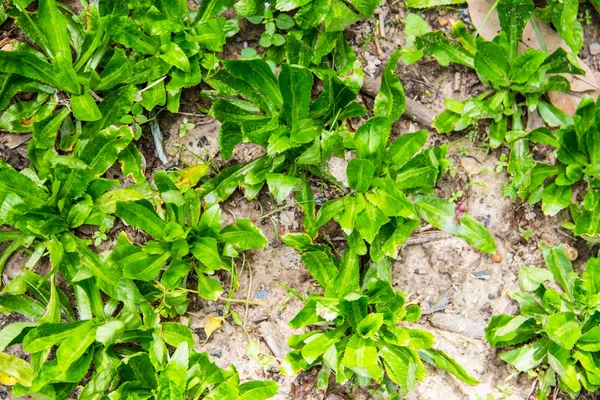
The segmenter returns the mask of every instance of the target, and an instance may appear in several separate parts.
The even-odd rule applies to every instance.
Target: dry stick
[[[435,117],[435,113],[427,107],[420,103],[407,97],[406,100],[406,109],[403,115],[410,119],[428,128],[430,127]],[[380,88],[381,83],[379,79],[375,79],[365,76],[363,85],[361,91],[370,96],[375,98]]]

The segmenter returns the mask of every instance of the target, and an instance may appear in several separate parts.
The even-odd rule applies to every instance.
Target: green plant
[[[467,32],[465,25],[458,21],[452,28],[452,35],[459,40],[460,44],[450,40],[440,31],[431,32],[417,36],[414,40],[417,49],[427,55],[434,56],[440,64],[445,66],[452,62],[464,65],[475,70],[481,81],[489,90],[463,102],[452,99],[445,100],[446,110],[436,117],[433,126],[441,133],[460,131],[477,124],[482,120],[491,120],[489,131],[490,146],[497,149],[504,141],[508,131],[524,131],[523,118],[526,110],[538,110],[544,121],[551,126],[560,126],[572,123],[572,119],[545,99],[547,91],[570,91],[570,83],[559,73],[584,74],[573,57],[560,48],[551,54],[541,50],[530,49],[520,54],[518,48],[526,24],[530,19],[534,9],[532,1],[518,2],[510,0],[499,0],[497,6],[502,32],[492,41],[488,41]]]
[[[276,394],[278,386],[272,381],[251,381],[240,385],[238,373],[232,365],[223,370],[213,364],[206,353],[194,351],[194,340],[188,327],[175,322],[162,322],[159,316],[139,294],[134,294],[118,313],[116,303],[107,303],[104,317],[88,319],[82,314],[79,321],[62,322],[59,296],[53,276],[49,302],[43,315],[35,322],[16,322],[0,330],[1,351],[12,345],[22,344],[24,350],[30,353],[30,362],[4,352],[0,353],[0,376],[2,383],[14,385],[12,394],[17,397],[27,395],[56,399],[67,399],[87,376],[86,383],[80,387],[79,399],[109,398],[114,399],[142,398],[149,399],[201,399],[260,400],[270,398]]]
[[[198,294],[205,299],[217,300],[224,290],[218,281],[207,276],[221,269],[229,269],[233,274],[232,259],[244,250],[264,247],[268,242],[265,236],[248,219],[239,219],[226,227],[222,227],[223,219],[218,205],[214,205],[202,211],[201,200],[196,191],[191,189],[206,172],[208,168],[202,164],[172,173],[158,172],[153,176],[159,195],[159,207],[154,207],[151,201],[145,199],[126,202],[119,201],[116,205],[116,215],[129,225],[144,232],[154,239],[143,246],[136,246],[129,241],[124,233],[120,234],[116,246],[109,259],[117,266],[122,269],[125,277],[138,281],[147,282],[141,289],[156,299],[163,299],[163,306],[159,307],[160,312],[171,316],[184,313],[187,308],[187,296],[188,290],[180,286],[192,269],[196,272],[198,283]],[[160,275],[160,283],[153,281]],[[161,274],[164,265],[168,265],[167,269]]]
[[[300,65],[283,64],[278,78],[267,62],[257,59],[224,61],[224,68],[206,81],[217,91],[203,91],[202,96],[212,101],[210,113],[222,123],[219,138],[221,153],[225,159],[231,158],[237,144],[243,142],[255,143],[266,148],[266,155],[247,163],[235,165],[227,169],[223,173],[202,185],[199,190],[200,195],[209,205],[224,200],[239,186],[243,189],[247,198],[253,199],[266,182],[277,200],[283,201],[301,181],[295,174],[313,173],[331,181],[330,175],[323,168],[331,154],[339,153],[343,150],[342,141],[351,134],[345,129],[345,118],[363,115],[366,109],[355,101],[360,85],[359,76],[342,79],[326,71],[315,76],[323,80],[324,87],[320,95],[313,102],[311,95],[316,79],[310,69]]]
[[[0,51],[0,110],[4,110],[18,92],[37,92],[36,100],[18,102],[10,106],[0,121],[0,126],[11,132],[31,132],[34,123],[49,118],[59,103],[56,97],[57,89],[69,97],[69,109],[79,121],[91,121],[84,128],[84,134],[89,134],[118,122],[130,111],[134,102],[147,110],[166,105],[169,111],[178,112],[181,89],[199,84],[203,76],[216,69],[219,61],[215,53],[221,51],[227,37],[237,33],[237,23],[215,16],[229,7],[223,0],[206,1],[197,11],[189,10],[184,2],[128,3],[109,0],[91,3],[78,15],[53,0],[42,0],[34,13],[27,10],[31,1],[10,1],[7,13],[37,48],[23,42],[15,42],[11,51]]]
[[[576,236],[581,236],[590,241],[597,241],[600,234],[600,229],[598,219],[600,215],[600,182],[597,177],[598,173],[599,153],[597,149],[600,115],[600,104],[587,97],[582,100],[573,119],[574,123],[554,132],[544,128],[539,128],[527,133],[513,133],[509,138],[511,153],[507,170],[511,174],[512,180],[504,189],[504,194],[514,198],[518,196],[532,204],[540,202],[543,212],[548,215],[554,215],[568,207],[574,223],[565,224]],[[529,147],[532,142],[551,146],[556,149],[556,164],[549,164],[535,161]],[[582,195],[574,198],[573,187],[578,185],[582,186]]]
[[[19,172],[0,159],[0,204],[3,211],[0,215],[0,224],[6,224],[18,230],[3,234],[12,242],[0,257],[0,273],[10,254],[25,246],[39,247],[41,251],[59,245],[55,236],[85,225],[94,226],[100,234],[106,233],[113,225],[116,198],[144,198],[151,190],[141,171],[141,155],[133,144],[134,134],[129,127],[110,127],[98,132],[89,141],[73,143],[73,135],[77,134],[75,128],[64,119],[68,111],[64,109],[48,121],[34,124],[34,132],[28,146],[28,153],[32,165]],[[102,177],[116,161],[120,161],[123,174],[133,176],[138,183],[129,187],[115,188],[120,184],[119,180],[110,180]],[[60,154],[54,147],[61,124]]]
[[[449,372],[468,384],[474,385],[479,382],[454,360],[440,350],[433,348],[434,336],[427,331],[401,326],[407,322],[415,322],[420,318],[421,310],[418,305],[406,303],[405,294],[394,289],[390,284],[391,272],[388,260],[384,259],[376,263],[370,262],[361,274],[359,256],[349,248],[340,259],[335,257],[329,247],[313,243],[307,234],[287,234],[282,238],[285,243],[299,251],[304,265],[324,289],[323,295],[311,294],[307,297],[296,296],[304,302],[304,307],[289,323],[295,329],[311,326],[317,328],[306,333],[291,336],[288,341],[292,350],[286,357],[282,370],[287,374],[293,374],[321,364],[318,381],[326,389],[330,374],[334,373],[336,382],[343,383],[350,381],[357,385],[399,385],[401,396],[395,388],[390,398],[401,398],[415,388],[416,382],[424,379],[427,375],[422,360]]]
[[[336,0],[329,2],[325,0],[283,0],[268,2],[260,0],[240,0],[234,6],[239,16],[247,18],[252,24],[265,24],[265,30],[260,37],[259,45],[267,49],[262,57],[279,65],[285,60],[290,64],[309,64],[325,69],[334,70],[341,76],[351,71],[355,66],[356,54],[346,40],[343,32],[346,28],[364,18],[372,17],[373,12],[382,0],[372,0],[364,1],[350,0],[346,1]],[[299,53],[302,57],[302,62],[297,62]]]
[[[494,347],[515,347],[513,349],[500,354],[500,358],[512,365],[520,372],[526,372],[536,379],[537,399],[546,399],[555,385],[572,398],[576,398],[582,388],[595,392],[600,386],[600,370],[597,359],[600,330],[597,307],[600,292],[597,283],[600,276],[600,261],[596,257],[588,260],[586,269],[580,277],[574,272],[566,250],[563,246],[552,247],[541,245],[542,250],[548,269],[532,267],[519,269],[519,283],[520,291],[509,292],[509,296],[519,303],[521,313],[517,316],[503,315],[493,316],[485,332],[487,341]],[[560,291],[556,289],[556,283],[560,287]]]
[[[547,2],[545,7],[536,7],[534,15],[544,22],[551,23],[570,48],[573,54],[577,55],[583,46],[584,42],[584,34],[583,27],[578,18],[580,1],[578,0],[567,0],[565,1],[551,0]],[[592,0],[591,3],[597,2]]]
[[[395,66],[402,53],[396,52],[385,68],[382,80],[382,88],[375,100],[374,117],[369,119],[353,134],[345,129],[344,118],[365,114],[364,108],[355,102],[356,92],[336,76],[328,76],[320,96],[311,103],[312,73],[305,67],[283,65],[278,80],[264,61],[254,60],[225,61],[225,68],[228,73],[219,73],[208,82],[220,89],[218,93],[209,92],[204,95],[214,101],[210,113],[223,122],[219,136],[222,155],[229,157],[237,143],[247,141],[265,146],[268,154],[248,164],[231,168],[232,173],[217,177],[198,188],[202,196],[209,204],[226,199],[238,185],[244,187],[247,197],[254,197],[265,182],[278,201],[282,201],[295,190],[297,202],[305,213],[303,224],[308,234],[315,238],[319,228],[333,218],[338,222],[347,236],[350,245],[357,254],[365,255],[369,250],[364,242],[370,243],[370,256],[375,260],[385,256],[395,257],[397,249],[419,224],[419,216],[435,226],[465,239],[482,251],[495,252],[495,243],[485,228],[466,214],[457,215],[453,205],[429,195],[446,169],[446,146],[440,146],[421,151],[427,139],[427,133],[423,131],[403,135],[393,143],[389,141],[392,124],[403,114],[406,100],[401,83],[395,73]],[[306,173],[330,179],[324,171],[327,159],[333,154],[338,154],[345,149],[352,149],[358,157],[349,162],[346,173],[352,192],[342,198],[329,201],[317,212],[313,194],[304,177]],[[419,193],[413,204],[404,193]],[[237,92],[244,95],[245,99],[232,96]]]

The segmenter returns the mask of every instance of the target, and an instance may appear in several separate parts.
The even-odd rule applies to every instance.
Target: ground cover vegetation
[[[0,289],[0,311],[27,317],[0,330],[0,382],[13,387],[13,394],[65,400],[75,392],[82,399],[266,399],[275,396],[279,387],[273,380],[241,382],[234,365],[221,369],[198,346],[189,327],[175,320],[189,311],[190,295],[229,304],[238,286],[239,266],[247,250],[264,248],[269,240],[248,218],[226,224],[220,206],[239,188],[250,201],[264,189],[280,204],[292,198],[303,213],[303,232],[283,235],[283,243],[296,250],[321,291],[303,297],[290,286],[286,289],[305,304],[289,325],[304,332],[288,337],[291,350],[279,369],[288,376],[317,367],[319,388],[335,384],[372,387],[388,398],[401,398],[428,376],[423,361],[473,386],[479,383],[467,369],[435,346],[435,336],[415,326],[421,317],[420,307],[407,301],[406,293],[393,287],[391,262],[422,222],[463,239],[481,252],[495,254],[497,245],[484,225],[449,201],[436,196],[436,185],[449,168],[446,145],[427,146],[427,130],[392,135],[392,126],[403,116],[407,101],[395,66],[432,55],[443,66],[452,61],[474,69],[489,91],[464,102],[449,99],[432,126],[442,133],[462,130],[490,120],[489,146],[493,149],[505,144],[511,149],[507,168],[512,177],[503,194],[540,205],[549,216],[569,207],[573,222],[567,225],[575,235],[597,242],[599,233],[598,156],[600,105],[585,97],[573,118],[551,105],[547,91],[570,91],[569,83],[560,73],[585,74],[574,57],[583,46],[581,26],[573,22],[578,2],[551,2],[543,9],[526,0],[497,0],[501,32],[493,41],[484,40],[459,21],[452,29],[452,40],[412,13],[406,20],[407,46],[393,54],[382,72],[381,87],[370,110],[358,100],[364,73],[343,31],[362,18],[371,18],[379,0],[287,0],[265,3],[254,0],[204,0],[196,10],[180,0],[100,1],[84,5],[79,14],[53,0],[10,0],[0,8],[0,24],[10,20],[23,37],[0,52],[0,128],[9,133],[32,133],[27,148],[29,166],[19,171],[0,159],[0,243],[0,272],[13,254],[26,254],[21,272]],[[521,291],[509,294],[519,303],[521,316],[493,316],[485,334],[492,347],[518,346],[499,357],[537,379],[540,400],[556,385],[571,396],[600,386],[597,356],[597,259],[591,259],[581,279],[574,273],[563,247],[541,247],[549,269],[529,268],[519,271]],[[202,84],[201,98],[211,103],[207,113],[220,122],[219,147],[223,159],[231,160],[239,143],[251,143],[265,149],[256,159],[232,164],[215,174],[204,163],[145,175],[139,144],[161,112],[178,113],[183,90]],[[525,26],[534,15],[556,27],[570,49],[519,51],[519,43]],[[238,34],[240,20],[264,26],[258,42],[264,51],[244,47],[240,59],[219,59],[228,38]],[[529,151],[530,142],[556,147],[557,162],[553,165],[535,161]],[[331,156],[347,157],[347,188],[326,170]],[[332,221],[343,231],[344,246],[333,246],[320,235],[321,228]],[[338,197],[317,203],[310,182],[317,180],[337,189]],[[527,110],[538,110],[549,127],[526,132],[523,120]],[[27,361],[3,351],[18,344],[28,353]],[[123,227],[112,245],[99,251],[116,226]],[[573,186],[588,187],[581,199],[573,200]],[[106,172],[116,165],[121,172],[117,180]],[[410,3],[411,8],[435,5]],[[545,282],[558,282],[560,291]]]

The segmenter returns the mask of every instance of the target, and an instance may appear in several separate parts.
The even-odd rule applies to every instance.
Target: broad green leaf
[[[451,41],[440,31],[436,31],[415,37],[415,44],[418,49],[423,51],[426,54],[435,57],[441,66],[448,66],[450,62],[452,62],[464,65],[470,68],[475,68],[474,63],[474,58],[472,54],[461,46]]]
[[[329,347],[337,342],[344,334],[348,326],[342,326],[325,333],[319,333],[311,336],[306,339],[305,344],[301,351],[303,358],[310,364],[314,363]]]
[[[238,219],[233,224],[229,225],[222,230],[219,237],[223,241],[232,244],[241,250],[245,250],[253,248],[262,248],[268,244],[268,240],[264,235],[250,220],[244,219]]]
[[[404,194],[401,190],[397,188],[393,182],[387,179],[376,178],[373,182],[374,187],[371,192],[366,194],[368,201],[375,205],[387,216],[398,216],[411,219],[418,219],[416,211],[413,205]]]
[[[574,314],[569,312],[560,312],[548,316],[544,324],[544,331],[550,339],[562,347],[568,350],[572,349],[574,345],[579,339],[581,335],[581,325]]]
[[[59,89],[66,90],[66,88],[55,74],[52,66],[31,53],[19,52],[0,51],[0,72],[22,75],[23,76],[46,83]]]
[[[537,73],[540,67],[545,60],[547,56],[546,52],[530,48],[526,51],[518,55],[511,64],[509,75],[510,81],[514,83],[526,83],[533,75]]]
[[[590,258],[587,263],[586,268],[582,275],[582,278],[584,282],[584,285],[590,294],[593,295],[600,293],[600,261],[596,258]]]
[[[523,343],[536,335],[536,325],[534,320],[524,316],[510,316],[501,314],[499,315],[494,315],[485,329],[485,336],[487,341],[494,347],[501,347]]]
[[[91,95],[87,91],[82,95],[72,95],[70,99],[73,115],[76,118],[83,121],[96,121],[103,117],[99,109]]]
[[[23,341],[25,335],[33,328],[37,326],[37,323],[31,322],[14,322],[4,327],[0,332],[0,351],[4,351],[8,347],[14,344],[19,343]]]
[[[351,160],[348,164],[346,171],[348,182],[351,188],[360,192],[366,192],[370,188],[375,170],[373,164],[369,160],[363,159],[355,159],[357,158]]]
[[[543,362],[547,360],[547,354],[550,344],[547,339],[540,339],[534,342],[500,354],[500,358],[506,362],[514,366],[519,371],[524,372],[535,368]]]
[[[222,156],[225,160],[229,160],[233,156],[233,152],[236,145],[242,142],[243,138],[241,129],[239,124],[234,122],[226,121],[221,124],[221,127],[219,133],[218,141]]]
[[[225,68],[231,75],[244,81],[250,85],[254,90],[264,96],[264,101],[274,109],[281,109],[283,104],[283,98],[274,75],[271,69],[267,63],[261,60],[226,60],[224,63]]]
[[[190,249],[193,255],[206,267],[202,269],[210,273],[228,266],[221,258],[217,247],[217,243],[216,239],[208,237],[203,237],[195,239]]]
[[[398,77],[395,72],[398,61],[402,55],[401,51],[396,51],[390,58],[382,74],[380,89],[374,101],[374,115],[377,117],[385,117],[394,122],[400,118],[403,113],[406,106],[406,99],[403,87]]]
[[[217,280],[210,278],[200,272],[198,275],[198,295],[203,298],[209,300],[217,300],[223,292],[223,288]]]
[[[23,348],[30,353],[36,353],[44,350],[50,347],[61,344],[65,339],[69,338],[78,327],[86,322],[62,322],[60,323],[48,323],[42,324],[38,327],[30,331],[25,337],[23,341]]]
[[[358,15],[353,12],[340,0],[332,0],[330,8],[325,17],[325,32],[335,32],[342,31],[360,19]]]
[[[130,279],[133,279],[147,282],[156,278],[163,267],[171,257],[171,254],[167,252],[157,255],[152,255],[140,250],[118,261],[123,267],[123,276]]]
[[[372,16],[374,11],[381,2],[381,0],[349,0],[349,3],[353,5],[356,10],[361,14],[365,16]]]
[[[100,82],[92,88],[95,90],[102,91],[110,89],[130,78],[133,73],[133,69],[123,49],[119,48],[115,48],[112,56],[109,62],[100,75]]]
[[[183,71],[189,71],[190,67],[190,63],[184,51],[176,44],[172,42],[168,42],[160,47],[160,52],[159,57],[164,61],[169,64],[174,66],[179,69]]]
[[[85,353],[87,349],[96,339],[96,333],[97,327],[93,321],[86,321],[71,332],[72,336],[68,336],[68,340],[64,340],[56,352],[59,366],[62,371],[67,371],[69,367],[81,357]]]
[[[363,239],[370,243],[374,241],[382,226],[391,220],[375,206],[366,201],[364,209],[357,216],[355,229],[356,228]]]
[[[508,55],[508,59],[510,63],[517,57],[519,44],[522,39],[523,31],[533,12],[534,6],[533,2],[530,0],[499,0],[497,8],[498,10],[498,15],[502,32],[505,32],[508,40],[510,51]]]
[[[391,159],[391,162],[395,169],[398,169],[402,167],[416,155],[423,147],[427,141],[428,135],[426,130],[421,130],[413,133],[405,133],[393,142],[389,148],[388,153]]]
[[[359,287],[359,257],[351,249],[347,249],[343,256],[340,265],[340,271],[336,277],[333,286],[326,291],[327,295],[333,295],[342,298],[351,293],[358,291]]]
[[[194,347],[194,340],[190,328],[185,325],[175,322],[163,322],[161,325],[163,338],[166,343],[172,346],[177,347],[182,343],[187,343],[189,347]]]
[[[287,198],[294,189],[298,188],[302,181],[299,178],[284,174],[280,174],[268,173],[266,176],[266,180],[269,187],[270,192],[274,195],[277,201],[281,203]]]
[[[465,240],[480,250],[487,253],[493,253],[496,249],[495,243],[491,235],[483,225],[473,218],[464,214],[457,219],[454,205],[443,199],[430,196],[419,196],[414,203],[416,210],[422,218],[437,228],[449,233],[457,236]]]
[[[600,326],[596,326],[591,329],[582,335],[576,343],[576,346],[581,349],[586,351],[595,352],[600,351]]]
[[[554,279],[552,272],[546,269],[539,268],[535,267],[524,267],[519,269],[518,274],[519,287],[524,291],[533,291],[537,289],[540,285],[547,281],[553,281]]]
[[[1,352],[0,355],[0,374],[7,376],[13,379],[17,382],[27,387],[31,385],[36,376],[36,375],[31,365],[27,362],[18,357]]]
[[[38,22],[44,34],[47,45],[50,52],[48,55],[52,62],[56,78],[61,81],[61,86],[67,91],[75,94],[80,93],[80,86],[75,71],[72,66],[71,47],[70,49],[66,20],[57,7],[54,0],[40,0],[38,7]]]
[[[494,42],[489,42],[483,41],[478,43],[477,51],[474,60],[474,66],[480,78],[484,84],[490,83],[493,88],[505,87],[510,83],[509,81],[510,63],[504,54],[501,46]]]
[[[118,320],[114,320],[108,322],[103,325],[99,326],[96,331],[96,341],[105,345],[108,346],[115,342],[123,333],[125,330],[125,325],[122,321]]]
[[[548,354],[548,362],[550,366],[558,375],[561,381],[561,386],[566,386],[571,392],[579,392],[581,385],[579,381],[579,376],[578,369],[571,357],[570,352],[554,344],[552,344],[549,349]]]
[[[268,399],[276,395],[279,387],[275,382],[271,381],[252,381],[243,383],[239,387],[239,396],[236,400],[263,400]]]
[[[383,314],[379,313],[370,313],[363,319],[359,323],[356,329],[357,333],[363,338],[371,338],[376,336],[384,322],[384,318]]]
[[[197,14],[195,24],[202,24],[208,21],[215,16],[229,9],[233,6],[234,2],[233,0],[208,0],[201,3]]]
[[[311,94],[313,83],[313,75],[308,69],[297,66],[291,66],[287,64],[283,64],[278,79],[279,89],[283,98],[283,111],[287,121],[288,126],[294,127],[299,121],[308,117],[309,107],[311,99]]]
[[[107,23],[107,29],[111,37],[114,41],[143,54],[154,55],[158,53],[158,49],[152,38],[143,33],[140,28],[127,16],[113,16]]]
[[[166,224],[155,212],[150,210],[142,205],[132,202],[117,202],[117,206],[116,215],[124,220],[128,224],[134,227],[142,230],[152,237],[160,239],[163,235]]]
[[[442,369],[452,374],[462,381],[470,385],[476,385],[480,382],[472,376],[459,364],[452,358],[442,351],[434,348],[426,350],[421,350],[418,352],[422,359],[430,364]]]
[[[367,159],[371,161],[376,169],[378,169],[381,163],[384,150],[388,142],[391,128],[389,119],[382,117],[374,117],[363,123],[356,132],[354,138],[354,144],[359,158],[363,159]]]
[[[15,295],[6,293],[0,295],[0,309],[3,313],[7,314],[11,312],[16,312],[31,318],[39,318],[45,313],[45,307],[40,303],[22,295]],[[0,265],[1,267],[3,262],[0,258]]]
[[[380,364],[376,348],[372,340],[363,338],[356,334],[348,340],[341,363],[355,372],[358,376],[370,378],[378,381],[382,379],[383,375],[383,370]]]
[[[541,243],[540,247],[542,251],[546,264],[556,280],[560,285],[564,291],[570,295],[572,294],[573,280],[573,268],[567,252],[563,246],[551,247]]]
[[[427,376],[427,372],[423,366],[417,353],[413,350],[407,347],[394,346],[385,344],[378,344],[379,355],[381,356],[388,376],[393,382],[400,386],[403,396],[415,388],[417,380],[422,380]]]
[[[332,259],[326,253],[319,251],[310,251],[301,255],[301,259],[305,266],[321,286],[328,289],[334,282],[334,280],[338,273],[338,270]]]
[[[185,393],[189,360],[189,346],[187,342],[183,342],[177,346],[177,347],[166,367],[159,377],[158,386],[157,398],[168,400],[182,399],[186,397]]]
[[[87,137],[95,135],[99,131],[113,124],[119,124],[122,117],[130,111],[133,105],[135,95],[137,91],[136,87],[132,85],[124,85],[115,90],[110,92],[98,106],[102,116],[100,120],[88,123],[84,127],[82,136]]]

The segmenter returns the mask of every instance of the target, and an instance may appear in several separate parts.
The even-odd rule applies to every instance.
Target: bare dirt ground
[[[476,387],[468,386],[447,374],[430,369],[430,376],[406,398],[428,400],[505,399],[528,399],[534,381],[517,374],[499,359],[483,337],[483,330],[491,316],[498,313],[515,313],[516,307],[505,293],[517,288],[517,272],[520,267],[544,264],[538,243],[568,244],[578,251],[575,267],[580,270],[595,250],[583,242],[574,240],[559,224],[567,215],[547,218],[536,208],[502,197],[501,190],[507,180],[506,172],[494,172],[502,150],[487,153],[482,141],[486,135],[483,128],[472,141],[464,134],[441,136],[430,131],[430,144],[448,143],[456,171],[454,176],[447,175],[439,184],[438,194],[447,198],[462,190],[464,194],[456,200],[465,204],[467,212],[485,224],[496,240],[502,260],[498,263],[462,241],[425,226],[408,242],[393,265],[393,285],[408,293],[409,301],[420,302],[424,312],[419,326],[437,335],[437,345],[467,367],[482,383]],[[283,283],[303,294],[319,290],[295,252],[281,243],[280,237],[287,232],[301,231],[301,213],[297,208],[278,204],[267,193],[261,193],[256,200],[247,201],[237,192],[223,207],[223,213],[230,223],[236,218],[249,218],[263,230],[270,243],[265,249],[247,253],[236,298],[262,301],[262,305],[233,304],[232,309],[244,319],[247,333],[228,317],[208,339],[204,331],[207,321],[222,317],[224,303],[192,299],[189,315],[180,322],[188,322],[197,334],[197,349],[207,351],[220,366],[235,365],[242,379],[271,378],[282,385],[277,399],[375,399],[367,390],[347,394],[343,388],[334,388],[328,394],[314,390],[316,373],[307,373],[295,378],[284,378],[277,370],[277,360],[271,365],[262,365],[258,360],[271,356],[281,360],[286,350],[285,338],[295,332],[287,324],[302,305],[277,283]],[[171,166],[179,167],[204,161],[222,167],[228,164],[220,159],[217,140],[219,123],[198,111],[200,87],[184,92],[182,114],[161,113],[158,118]],[[475,73],[459,66],[440,67],[435,61],[425,59],[414,65],[397,67],[407,95],[437,112],[442,111],[444,98],[452,97],[463,100],[482,89]],[[390,2],[378,7],[375,19],[356,23],[347,34],[369,76],[377,77],[392,52],[404,44],[403,21],[408,12],[402,2]],[[26,167],[25,151],[29,135],[4,135],[0,136],[0,157],[19,169]],[[469,15],[457,9],[429,11],[422,14],[434,29],[449,29],[451,22]],[[242,30],[226,51],[224,58],[238,58],[243,41],[256,48],[258,36],[252,26],[243,25]],[[158,160],[149,133],[139,142],[145,157],[148,176],[167,167]],[[239,145],[232,163],[257,157],[263,151],[253,145]],[[597,13],[590,9],[595,21],[585,27],[587,44],[600,41],[600,24]],[[24,257],[14,255],[4,272],[10,278],[22,268]],[[423,128],[403,118],[394,128],[396,135]],[[599,71],[600,56],[591,56],[586,45],[580,54],[588,64]],[[259,341],[261,355],[250,359],[246,349],[249,340]],[[334,175],[344,175],[346,161],[338,159],[331,163]],[[183,137],[179,136],[179,125],[185,118],[196,126]],[[324,237],[334,243],[342,234],[325,228]],[[0,328],[15,321],[13,316],[0,316]],[[528,241],[521,236],[520,230],[534,232]],[[5,387],[0,387],[0,399],[10,398]],[[550,157],[546,149],[540,148],[540,157]],[[227,274],[221,276],[225,287],[229,283]],[[371,106],[372,99],[365,97],[361,100]],[[336,194],[324,191],[323,196],[330,197]]]

